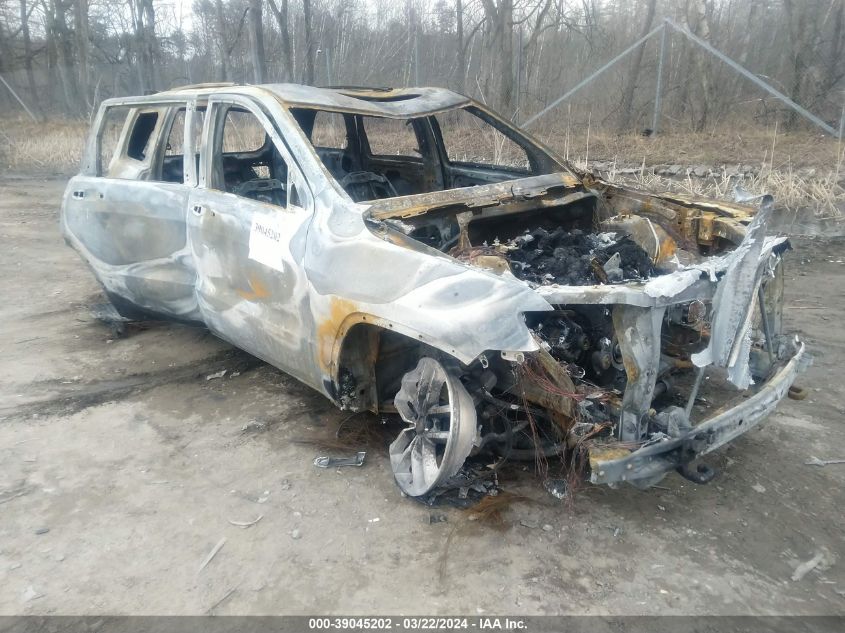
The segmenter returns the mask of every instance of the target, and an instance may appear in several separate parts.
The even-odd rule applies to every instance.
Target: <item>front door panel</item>
[[[296,172],[297,187],[291,184],[294,166],[287,149],[266,116],[248,102],[217,102],[212,99],[203,135],[200,184],[191,194],[188,213],[188,238],[197,274],[196,296],[204,321],[213,332],[239,347],[295,376],[307,384],[316,386],[313,368],[313,321],[310,316],[307,283],[302,265],[311,212],[299,205],[311,206],[311,198],[304,189],[302,177]],[[256,144],[256,125],[267,137],[255,156],[267,154],[266,166],[250,167],[248,155],[235,152],[233,146],[245,129],[251,130],[251,143]],[[230,111],[235,111],[241,116],[232,128],[238,135],[232,138],[225,135],[226,125],[231,124]]]
[[[307,289],[301,266],[309,217],[302,209],[292,211],[218,191],[197,189],[190,199],[189,238],[197,272],[197,296],[201,313],[209,328],[224,339],[310,383],[303,367],[312,364],[309,332]]]

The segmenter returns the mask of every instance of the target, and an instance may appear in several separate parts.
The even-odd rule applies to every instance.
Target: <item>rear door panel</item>
[[[195,274],[187,243],[186,217],[189,189],[185,184],[143,181],[109,177],[80,175],[71,179],[66,192],[63,207],[63,227],[66,237],[82,254],[114,303],[125,313],[135,307],[145,313],[170,318],[193,321],[198,319],[194,289]],[[133,171],[140,174],[149,173],[148,165],[137,161]],[[146,160],[151,161],[154,150]],[[154,134],[161,136],[158,128]]]

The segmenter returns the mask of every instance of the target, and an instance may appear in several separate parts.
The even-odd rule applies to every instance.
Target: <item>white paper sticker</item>
[[[284,271],[282,234],[277,217],[267,215],[255,217],[252,222],[249,244],[249,258],[278,271]]]

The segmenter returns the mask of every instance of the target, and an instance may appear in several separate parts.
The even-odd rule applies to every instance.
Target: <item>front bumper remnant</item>
[[[611,484],[628,481],[639,488],[654,484],[667,473],[726,444],[754,427],[771,413],[785,396],[797,375],[806,365],[809,359],[803,343],[797,342],[794,354],[767,382],[754,393],[735,406],[702,422],[680,437],[663,439],[652,443],[648,443],[624,456],[614,459],[601,460],[603,451],[608,457],[619,455],[619,449],[591,451],[591,482],[597,484]]]

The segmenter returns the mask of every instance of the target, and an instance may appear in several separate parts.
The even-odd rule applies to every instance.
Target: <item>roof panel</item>
[[[396,118],[405,118],[424,115],[439,111],[469,104],[471,99],[444,88],[428,87],[390,89],[384,88],[342,87],[320,88],[296,84],[278,84],[246,85],[224,84],[200,84],[175,88],[152,95],[127,98],[121,101],[140,103],[159,101],[164,97],[201,96],[205,97],[220,93],[255,95],[257,91],[269,92],[288,107],[298,107],[347,111],[368,115]]]
[[[294,84],[268,84],[261,87],[271,92],[289,106],[346,110],[378,116],[399,117],[417,116],[469,103],[470,99],[446,89],[425,87],[417,88],[387,89],[349,88],[318,88]]]

